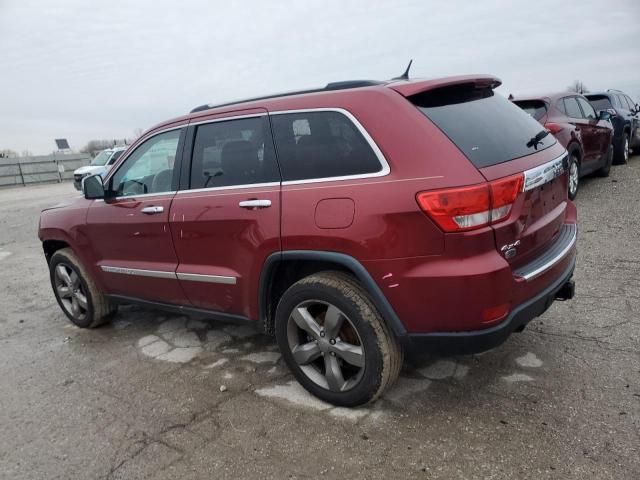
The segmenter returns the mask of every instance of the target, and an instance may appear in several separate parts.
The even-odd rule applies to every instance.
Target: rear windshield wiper
[[[534,147],[532,148],[537,149],[538,144],[541,143],[542,139],[546,137],[550,132],[550,131],[546,129],[542,130],[529,140],[526,145],[529,148]]]

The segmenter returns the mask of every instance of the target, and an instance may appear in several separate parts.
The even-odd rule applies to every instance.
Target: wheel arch
[[[263,325],[266,333],[273,334],[275,309],[281,296],[287,288],[297,281],[307,276],[321,271],[334,270],[342,271],[352,275],[358,280],[370,296],[385,322],[397,338],[406,337],[407,331],[381,290],[369,273],[359,261],[348,255],[336,252],[304,250],[294,250],[273,253],[265,261],[260,278],[258,303],[259,307],[259,318]]]
[[[568,150],[569,155],[576,154],[578,158],[578,163],[581,164],[583,156],[583,151],[580,143],[576,140],[570,142],[567,146],[567,152]]]
[[[42,241],[42,245],[44,253],[47,263],[49,263],[51,259],[55,252],[61,249],[65,248],[69,248],[71,247],[69,243],[63,240],[53,239],[47,239]]]

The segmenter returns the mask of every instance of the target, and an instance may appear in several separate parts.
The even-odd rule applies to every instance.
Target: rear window
[[[547,112],[547,107],[544,101],[538,100],[523,100],[521,101],[514,101],[514,103],[523,110],[530,115],[536,120],[540,120]]]
[[[538,122],[510,101],[488,88],[478,88],[463,85],[438,89],[413,96],[409,99],[427,117],[444,132],[477,168],[481,168],[509,161],[547,148],[556,143],[555,137],[548,135],[538,142],[531,141],[543,128]]]
[[[587,96],[589,101],[596,111],[600,111],[609,109],[613,108],[612,104],[607,96],[599,95],[597,96]]]
[[[335,111],[316,111],[285,114],[271,114],[271,121],[283,181],[289,181],[318,179],[376,173],[382,171],[382,164],[368,142],[353,122],[343,114]]]

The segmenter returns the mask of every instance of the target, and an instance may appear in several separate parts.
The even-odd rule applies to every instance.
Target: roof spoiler
[[[494,89],[501,85],[502,81],[497,77],[490,75],[468,75],[464,76],[456,76],[448,77],[432,80],[404,81],[394,82],[387,85],[402,95],[408,97],[431,90],[458,85],[471,85],[476,88],[489,88]]]

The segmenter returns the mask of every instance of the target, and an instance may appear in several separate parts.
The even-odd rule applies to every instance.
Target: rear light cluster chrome
[[[420,192],[416,196],[419,206],[446,232],[458,232],[478,229],[498,222],[507,218],[519,193],[523,191],[524,173],[511,176],[478,185]]]

